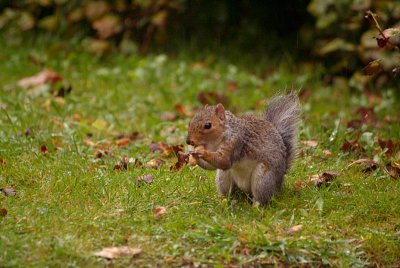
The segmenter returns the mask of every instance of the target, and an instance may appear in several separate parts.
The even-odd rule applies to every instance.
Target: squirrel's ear
[[[216,105],[215,111],[218,118],[223,121],[225,120],[225,110],[224,106],[220,103]]]

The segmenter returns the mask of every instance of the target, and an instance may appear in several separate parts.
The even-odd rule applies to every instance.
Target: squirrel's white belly
[[[259,163],[257,161],[250,159],[245,159],[241,161],[233,164],[231,168],[229,170],[231,177],[238,188],[247,193],[251,193],[251,181],[252,181],[251,177],[253,172],[256,168]]]

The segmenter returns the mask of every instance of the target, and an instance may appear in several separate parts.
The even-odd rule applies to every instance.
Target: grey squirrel
[[[256,201],[263,205],[268,203],[273,195],[280,190],[285,174],[296,155],[296,136],[297,128],[300,118],[301,109],[297,94],[292,92],[288,94],[272,98],[267,105],[267,109],[262,117],[251,115],[236,116],[230,112],[221,104],[211,106],[207,105],[192,118],[189,124],[187,143],[195,147],[195,151],[189,155],[191,162],[196,164],[205,169],[216,170],[216,185],[220,194],[227,196],[234,186],[251,195]]]

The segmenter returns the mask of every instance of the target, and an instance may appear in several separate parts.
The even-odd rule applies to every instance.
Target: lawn
[[[316,64],[296,64],[288,51],[280,57],[267,55],[235,57],[221,50],[194,52],[190,48],[174,54],[153,53],[146,56],[111,54],[101,58],[84,52],[79,47],[50,39],[45,39],[12,46],[0,40],[0,188],[6,188],[0,195],[0,267],[102,267],[106,265],[125,266],[204,266],[208,267],[284,265],[293,266],[366,266],[393,267],[400,264],[400,192],[399,167],[400,113],[394,88],[388,88],[377,94],[351,89],[339,78],[328,84],[323,69]],[[235,113],[253,112],[261,113],[267,98],[289,89],[300,90],[303,112],[299,135],[299,156],[287,175],[282,191],[265,208],[254,204],[242,195],[223,198],[217,193],[214,183],[214,172],[184,165],[178,170],[171,169],[178,160],[169,146],[185,144],[187,126],[191,116],[204,102],[223,101]],[[41,83],[36,86],[19,86],[17,81],[37,74],[46,69],[52,69],[59,75],[57,84]],[[96,252],[110,246],[126,246],[140,250],[140,254],[121,256],[112,260],[95,256]],[[315,175],[334,171],[320,176],[321,182],[316,186]],[[372,160],[352,163],[360,158]]]

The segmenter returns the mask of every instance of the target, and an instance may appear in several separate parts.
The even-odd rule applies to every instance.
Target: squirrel
[[[263,205],[267,204],[275,193],[279,191],[284,180],[284,176],[296,156],[297,131],[301,110],[299,100],[296,93],[291,92],[285,95],[273,97],[268,103],[263,116],[259,117],[252,115],[237,116],[226,110],[222,104],[212,105],[206,105],[203,109],[196,113],[190,121],[188,129],[187,144],[194,146],[196,151],[190,153],[188,158],[192,158],[192,162],[205,169],[212,170],[217,170],[215,178],[218,192],[224,196],[228,196],[233,189],[237,188],[252,196],[253,200]]]

